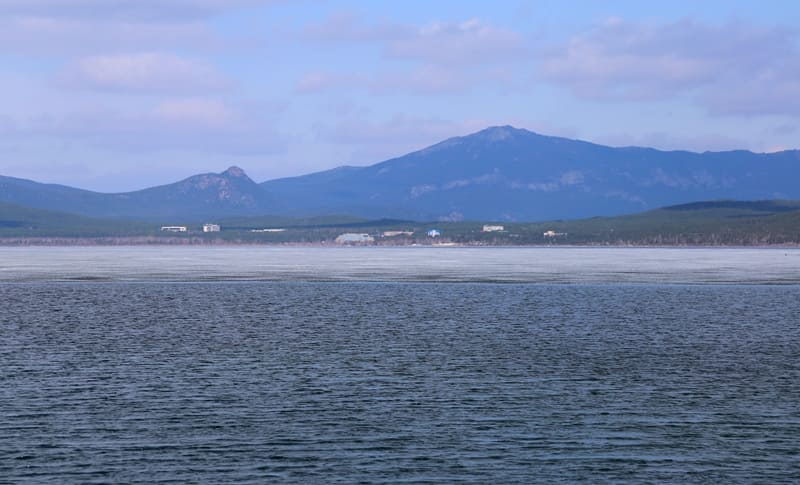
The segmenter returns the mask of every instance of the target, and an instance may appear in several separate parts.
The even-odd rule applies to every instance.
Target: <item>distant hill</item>
[[[548,242],[582,244],[694,245],[745,245],[800,244],[800,200],[765,200],[761,201],[709,201],[678,205],[635,214],[610,217],[597,217],[575,220],[549,222],[523,225],[538,238],[540,231],[550,230],[566,233],[566,237]]]
[[[770,200],[750,201],[723,200],[719,201],[709,201],[695,202],[662,208],[666,211],[707,211],[710,213],[721,215],[726,211],[732,211],[740,217],[748,215],[771,214],[796,211],[800,210],[800,201],[788,200]]]
[[[175,219],[199,221],[207,219],[236,215],[256,215],[268,213],[273,204],[270,196],[239,168],[234,166],[219,174],[211,173],[196,175],[175,183],[127,193],[109,194],[76,189],[60,185],[44,184],[8,177],[0,177],[0,201],[40,209],[57,210],[94,217],[109,218],[139,219],[168,222]]]
[[[793,150],[761,155],[747,151],[711,152],[661,151],[649,148],[614,148],[576,140],[545,136],[508,126],[489,128],[467,136],[453,138],[416,152],[366,167],[343,167],[303,176],[273,180],[257,184],[236,166],[221,173],[199,174],[179,182],[128,193],[108,194],[0,176],[0,202],[51,210],[59,210],[93,217],[138,219],[166,222],[177,220],[198,222],[221,218],[259,216],[312,217],[336,214],[372,219],[533,221],[619,215],[702,200],[726,199],[745,200],[800,199],[800,186],[795,182],[800,171],[800,151]]]

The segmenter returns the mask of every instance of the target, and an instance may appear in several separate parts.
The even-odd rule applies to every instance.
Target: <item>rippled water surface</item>
[[[657,250],[628,253],[579,250],[573,258],[586,262],[586,271],[569,261],[569,250],[556,250],[538,267],[532,262],[537,251],[517,253],[518,268],[509,262],[508,250],[478,252],[331,250],[326,264],[314,250],[253,251],[247,281],[231,281],[248,253],[237,248],[203,251],[176,252],[139,249],[60,249],[0,251],[3,273],[0,293],[0,482],[105,483],[197,482],[202,483],[413,483],[650,482],[791,483],[800,479],[800,287],[793,283],[797,252],[755,250]],[[430,273],[413,269],[436,254]],[[292,272],[291,257],[311,273]],[[147,258],[165,263],[160,277]],[[536,270],[549,267],[546,279]],[[749,273],[758,264],[761,276]]]

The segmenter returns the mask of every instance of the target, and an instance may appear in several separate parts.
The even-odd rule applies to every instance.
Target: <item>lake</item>
[[[796,482],[800,477],[800,251],[794,249],[474,248],[61,247],[0,249],[0,479],[25,483],[232,483],[497,483],[648,482]]]
[[[615,284],[620,283],[695,284],[723,283],[748,284],[800,284],[800,249],[724,248],[632,248],[542,247],[538,248],[392,247],[286,247],[244,246],[210,247],[133,246],[129,247],[22,247],[0,248],[0,282],[53,281],[375,281],[575,283]]]

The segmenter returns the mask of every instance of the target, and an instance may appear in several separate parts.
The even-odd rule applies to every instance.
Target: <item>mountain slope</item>
[[[581,141],[545,136],[506,126],[489,128],[469,136],[453,138],[423,150],[367,167],[345,167],[309,175],[268,181],[261,185],[279,201],[278,208],[285,213],[305,214],[321,212],[347,213],[369,217],[392,217],[422,219],[461,219],[536,220],[585,217],[637,212],[651,208],[707,199],[760,199],[800,197],[800,189],[794,181],[800,167],[800,151],[788,151],[771,154],[760,154],[744,151],[694,153],[681,151],[668,152],[645,148],[613,148]]]
[[[127,193],[107,194],[7,177],[0,177],[0,201],[35,208],[64,211],[94,217],[142,219],[166,221],[173,218],[197,220],[236,215],[257,215],[269,212],[272,202],[268,194],[238,167],[232,167],[218,175],[212,173],[196,175],[175,183]]]

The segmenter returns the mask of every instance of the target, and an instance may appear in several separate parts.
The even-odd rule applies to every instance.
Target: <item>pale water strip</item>
[[[237,246],[215,247],[24,247],[0,248],[0,282],[50,281],[235,281],[239,280],[292,281],[464,281],[601,284],[605,283],[746,284],[800,284],[800,249],[772,248],[630,248],[542,247],[534,248],[394,247],[253,247]]]

